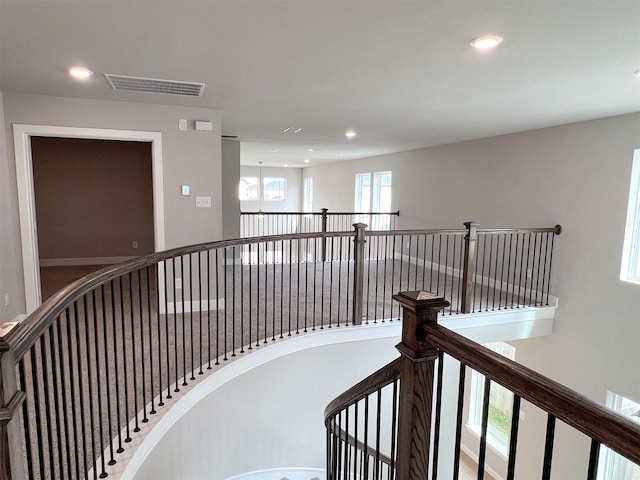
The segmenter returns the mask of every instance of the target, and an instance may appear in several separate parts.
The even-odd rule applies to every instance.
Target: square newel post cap
[[[417,313],[423,312],[429,310],[440,310],[449,306],[451,303],[444,299],[444,296],[426,291],[407,291],[394,294],[392,298],[400,303],[405,308]]]

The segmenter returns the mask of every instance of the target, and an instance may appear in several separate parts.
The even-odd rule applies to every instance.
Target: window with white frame
[[[495,382],[491,382],[490,387],[487,433],[487,444],[503,455],[507,454],[509,442],[513,401],[513,393]],[[469,419],[468,427],[478,436],[481,432],[485,377],[479,373],[474,371],[471,380]],[[503,342],[492,342],[484,346],[514,361],[516,351],[515,347]]]
[[[242,201],[247,201],[258,200],[258,185],[259,185],[257,177],[241,177],[239,184],[239,199]]]
[[[640,150],[636,150],[634,156],[632,168],[626,224],[621,269],[621,280],[640,284]]]
[[[303,212],[312,212],[313,208],[313,177],[308,177],[304,179],[303,188]]]
[[[355,193],[354,210],[357,212],[369,212],[371,207],[370,197],[371,199],[371,173],[357,173],[355,176]]]
[[[598,480],[640,480],[640,466],[637,465],[609,449],[603,446],[600,450],[600,455],[598,463]],[[640,423],[640,403],[634,401],[612,392],[607,392],[606,406],[636,422]]]
[[[286,199],[286,179],[282,178],[266,177],[263,180],[263,199],[266,201],[281,201]]]

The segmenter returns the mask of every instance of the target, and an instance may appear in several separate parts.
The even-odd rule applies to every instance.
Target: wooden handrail
[[[330,418],[339,412],[381,388],[390,384],[400,376],[400,359],[398,358],[389,363],[380,369],[347,390],[332,401],[326,408],[324,412],[325,422],[329,421]]]
[[[434,323],[425,323],[420,326],[428,342],[464,364],[477,371],[560,420],[624,456],[635,463],[640,464],[640,425],[552,380],[536,372],[490,350],[444,327]]]

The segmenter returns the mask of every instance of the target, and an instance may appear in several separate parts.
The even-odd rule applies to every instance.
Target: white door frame
[[[31,137],[35,136],[111,140],[150,142],[152,147],[153,204],[154,208],[154,243],[155,251],[165,250],[164,200],[163,187],[162,134],[158,132],[151,132],[105,129],[15,124],[13,128],[20,223],[22,243],[22,252],[26,308],[27,315],[33,312],[42,302],[41,297],[35,204],[34,197],[33,171],[31,145]]]

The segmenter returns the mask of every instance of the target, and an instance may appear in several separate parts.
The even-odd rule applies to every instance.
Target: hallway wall
[[[13,124],[31,124],[158,132],[162,132],[162,141],[165,223],[165,247],[169,248],[222,239],[220,112],[212,109],[104,101],[11,93],[4,95],[4,113],[7,156],[2,162],[2,169],[6,171],[6,181],[9,186],[7,200],[8,207],[0,220],[4,229],[9,230],[4,247],[11,253],[9,258],[16,258],[19,268],[7,273],[4,281],[11,282],[16,291],[12,310],[3,311],[1,321],[8,321],[16,315],[25,311],[19,219],[16,186],[16,176],[13,140]],[[213,123],[212,131],[178,130],[178,119],[187,119],[191,126],[194,120],[207,120]],[[195,196],[211,196],[212,208],[195,208]],[[181,196],[179,187],[184,184],[191,185],[191,196]]]

